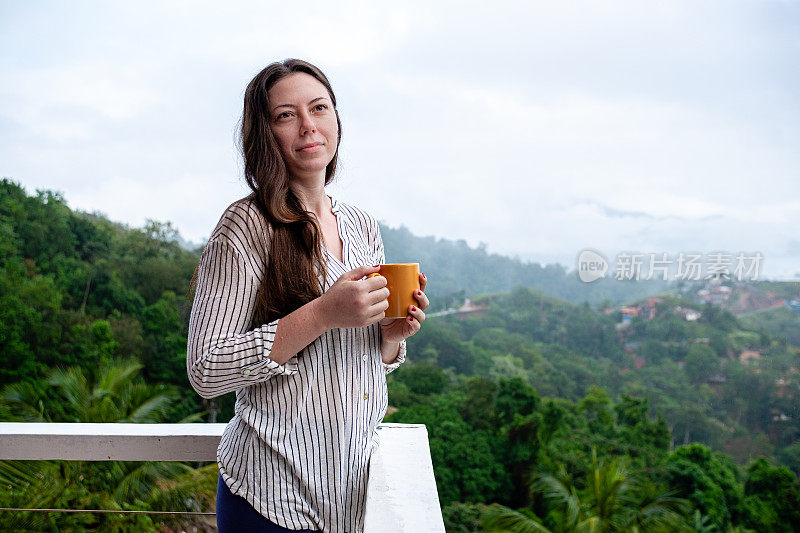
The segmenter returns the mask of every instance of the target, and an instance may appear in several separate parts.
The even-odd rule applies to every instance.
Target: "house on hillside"
[[[475,304],[470,298],[466,298],[464,303],[456,312],[458,318],[465,318],[470,316],[479,317],[485,316],[488,309],[488,302],[485,300]]]
[[[706,382],[711,389],[718,395],[722,393],[724,386],[727,382],[727,378],[725,375],[717,373],[709,376],[706,380]]]
[[[639,315],[642,319],[647,321],[655,318],[657,314],[657,304],[663,301],[661,298],[655,297],[649,297],[646,302],[638,307]]]
[[[639,311],[638,307],[626,306],[621,309],[623,323],[630,322],[633,317],[639,317]]]
[[[699,319],[702,315],[700,312],[693,309],[681,307],[682,306],[676,306],[675,311],[683,317],[687,321],[695,321]]]
[[[721,285],[712,287],[711,292],[710,299],[711,303],[717,305],[721,305],[727,302],[732,292],[731,287],[724,285]]]
[[[727,302],[732,293],[732,287],[725,285],[713,285],[709,288],[704,288],[697,291],[697,297],[700,303],[703,304],[709,303],[717,305],[721,305]]]
[[[701,289],[697,291],[697,293],[698,299],[701,304],[711,303],[710,290],[708,289]]]
[[[761,356],[761,353],[757,350],[743,350],[739,355],[739,360],[741,364],[747,364],[751,361],[757,363]]]
[[[630,354],[635,353],[635,352],[638,348],[641,342],[637,341],[631,341],[623,344],[623,348],[625,352]]]

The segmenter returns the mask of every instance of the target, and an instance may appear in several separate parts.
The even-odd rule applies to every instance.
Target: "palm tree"
[[[611,532],[624,531],[637,533],[641,531],[673,531],[684,524],[689,506],[685,500],[675,498],[673,494],[660,492],[652,484],[631,477],[623,460],[618,457],[605,463],[598,462],[596,452],[593,448],[591,465],[585,476],[585,489],[579,490],[562,465],[557,474],[541,473],[534,475],[531,484],[532,492],[540,494],[558,521],[557,532]],[[483,515],[482,524],[486,531],[521,533],[550,531],[535,518],[495,504],[487,507]]]
[[[215,463],[198,469],[184,463],[160,462],[130,462],[0,461],[0,485],[10,488],[0,496],[4,507],[34,508],[174,510],[200,511],[208,509],[213,503],[218,472]],[[177,394],[165,385],[147,385],[137,377],[142,365],[137,362],[106,361],[85,374],[79,367],[52,370],[46,382],[52,389],[47,391],[38,383],[21,383],[7,386],[0,395],[4,410],[19,421],[118,422],[155,423],[162,421]],[[81,514],[3,513],[2,529],[121,529],[154,530],[156,525],[145,515]],[[198,420],[200,415],[194,415],[183,422]],[[52,399],[44,401],[48,392]]]
[[[540,523],[537,517],[532,517],[499,504],[494,503],[483,507],[481,518],[481,524],[484,532],[491,533],[507,532],[520,533],[552,533],[552,531]]]
[[[13,419],[29,422],[45,422],[152,423],[161,421],[177,395],[167,385],[148,385],[137,379],[142,364],[135,361],[109,361],[102,361],[97,368],[86,371],[78,367],[52,370],[46,382],[53,389],[48,391],[41,382],[24,382],[8,385],[0,395],[0,400]]]

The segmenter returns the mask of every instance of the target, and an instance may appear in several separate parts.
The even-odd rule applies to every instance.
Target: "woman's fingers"
[[[406,317],[405,322],[406,320],[406,325],[409,329],[406,338],[407,338],[413,335],[421,329],[421,322],[413,315],[411,314]],[[423,315],[423,321],[424,319],[424,313]]]
[[[371,309],[371,311],[379,311],[367,318],[367,325],[373,324],[381,321],[385,319],[385,306],[383,309],[377,308],[379,309]]]
[[[425,319],[425,314],[422,309],[415,306],[409,306],[409,313],[410,317],[414,319],[421,324]]]
[[[424,273],[420,273],[419,275],[420,289],[422,291],[424,291],[426,287],[427,283],[427,279]]]
[[[386,301],[389,296],[389,290],[385,287],[384,287],[368,292],[367,299],[369,305],[375,305],[382,302],[386,302],[386,307],[388,307],[388,301]]]
[[[419,307],[424,310],[429,306],[429,301],[423,290],[416,290],[413,295],[415,299],[419,302]]]
[[[372,304],[370,308],[373,312],[373,314],[384,313],[384,315],[389,306],[388,299],[384,298]]]
[[[383,287],[386,287],[387,283],[387,279],[381,275],[377,275],[358,281],[363,284],[365,288],[371,291],[376,290]]]

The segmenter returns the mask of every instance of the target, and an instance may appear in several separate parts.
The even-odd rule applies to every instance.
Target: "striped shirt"
[[[257,290],[264,275],[270,234],[269,224],[252,202],[245,198],[227,207],[201,255],[196,292],[189,323],[186,372],[193,387],[204,399],[236,391],[235,414],[224,431],[217,454],[221,476],[233,493],[246,499],[261,515],[287,529],[315,529],[334,532],[362,532],[369,458],[378,443],[376,427],[384,417],[388,403],[386,375],[405,361],[405,341],[392,365],[383,363],[380,352],[381,331],[377,323],[364,328],[330,329],[282,365],[270,360],[270,352],[279,320],[250,329]],[[358,266],[381,264],[385,259],[378,223],[362,210],[331,199],[343,247],[343,262],[328,252],[325,292],[342,274]]]

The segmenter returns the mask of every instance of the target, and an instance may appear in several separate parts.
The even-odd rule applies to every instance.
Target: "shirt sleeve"
[[[387,374],[398,368],[405,360],[406,356],[406,340],[404,339],[400,344],[399,351],[397,357],[394,362],[388,364],[382,362],[384,369]]]
[[[372,218],[370,231],[372,240],[372,248],[373,256],[377,261],[376,265],[385,263],[385,253],[379,224]],[[398,355],[394,361],[388,364],[382,362],[384,369],[387,374],[398,368],[405,361],[407,348],[405,338],[400,344]]]
[[[245,259],[227,240],[221,238],[209,242],[203,252],[198,267],[197,285],[189,322],[187,352],[187,373],[192,386],[202,398],[211,398],[267,380],[277,375],[289,375],[297,373],[297,355],[292,356],[285,364],[279,364],[269,358],[279,319],[248,331],[254,312],[258,283]]]

